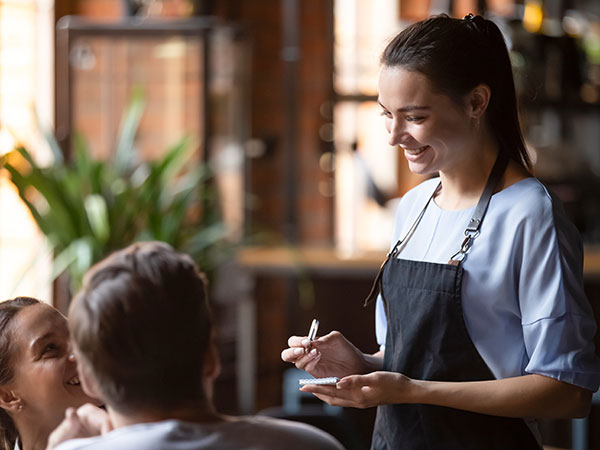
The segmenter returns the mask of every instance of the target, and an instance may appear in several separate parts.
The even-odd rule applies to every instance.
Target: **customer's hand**
[[[366,373],[377,369],[372,363],[373,357],[363,353],[351,343],[338,331],[334,331],[311,342],[305,336],[293,336],[289,338],[288,343],[289,348],[285,349],[281,354],[282,359],[287,362],[294,363],[298,368],[306,371],[316,377],[344,377],[348,375]]]
[[[70,439],[91,437],[106,433],[113,428],[108,415],[106,411],[94,405],[88,403],[76,409],[72,408],[68,408],[65,413],[65,417],[61,423],[50,435],[48,441],[46,450],[52,449],[65,441]]]

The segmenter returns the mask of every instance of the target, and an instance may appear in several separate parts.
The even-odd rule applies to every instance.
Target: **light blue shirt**
[[[547,376],[595,391],[600,383],[600,361],[595,354],[593,341],[596,325],[590,304],[584,293],[582,279],[583,251],[579,233],[568,220],[561,206],[536,178],[527,178],[493,195],[480,231],[463,265],[462,304],[466,327],[476,348],[497,379],[533,373]],[[415,232],[398,257],[404,259],[441,263],[446,263],[457,251],[464,238],[464,231],[475,209],[453,211],[443,210],[432,200]],[[407,193],[401,200],[397,210],[392,245],[406,233],[439,182],[437,178],[426,181]],[[387,326],[382,300],[378,298],[376,308],[376,333],[378,342],[384,349]]]

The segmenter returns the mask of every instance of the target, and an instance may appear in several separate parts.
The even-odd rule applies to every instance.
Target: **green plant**
[[[191,255],[203,270],[210,274],[232,247],[226,238],[226,229],[221,219],[217,196],[209,168],[189,152],[189,139],[183,139],[166,151],[162,157],[152,161],[139,161],[135,144],[135,137],[144,107],[143,97],[140,91],[135,91],[122,123],[114,159],[109,161],[92,158],[81,135],[75,137],[73,157],[66,161],[51,132],[46,134],[46,139],[53,153],[54,163],[44,168],[35,162],[26,148],[18,147],[0,160],[0,167],[5,169],[40,229],[46,236],[54,254],[53,279],[65,271],[70,275],[72,290],[79,289],[84,274],[90,266],[113,251],[140,240],[161,240]]]

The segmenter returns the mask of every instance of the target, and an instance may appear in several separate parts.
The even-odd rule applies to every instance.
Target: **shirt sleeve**
[[[548,194],[550,199],[545,208],[541,204],[535,214],[528,214],[519,228],[514,244],[520,244],[520,258],[515,266],[524,342],[528,359],[524,372],[544,375],[594,391],[598,389],[600,382],[600,361],[595,353],[594,344],[596,324],[591,306],[583,290],[583,250],[579,233],[568,220],[559,202]]]
[[[381,296],[382,295],[378,295],[376,302],[375,315],[375,325],[376,339],[380,350],[383,351],[385,350],[386,337],[387,331],[387,320],[383,302]]]

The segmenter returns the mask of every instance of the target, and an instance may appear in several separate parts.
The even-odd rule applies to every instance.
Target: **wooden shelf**
[[[371,252],[348,258],[343,257],[334,248],[300,247],[285,247],[255,246],[253,247],[244,247],[238,251],[237,260],[242,266],[255,273],[272,274],[291,274],[305,271],[326,274],[332,274],[340,276],[375,275],[385,257],[385,252]],[[600,245],[586,246],[584,255],[584,279],[600,278]]]
[[[334,248],[308,247],[279,247],[258,246],[242,248],[237,255],[238,262],[244,267],[254,272],[267,273],[293,273],[305,271],[353,276],[359,274],[370,275],[376,273],[385,257],[385,252],[372,252],[349,258],[342,257]]]

